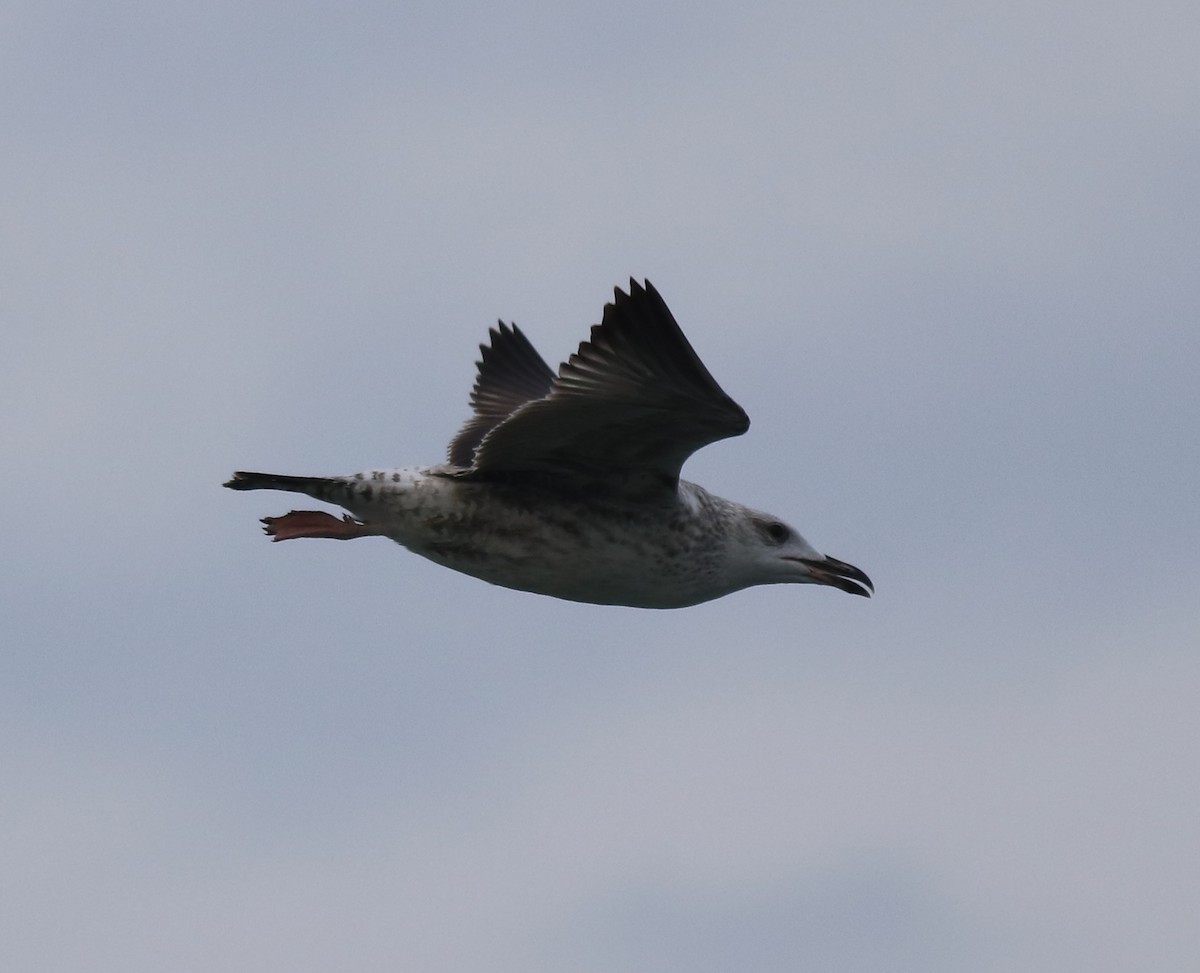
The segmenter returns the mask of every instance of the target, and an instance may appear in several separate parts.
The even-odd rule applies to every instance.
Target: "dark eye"
[[[765,537],[772,542],[776,544],[780,544],[786,541],[791,535],[790,529],[784,524],[780,522],[768,522],[761,525],[761,529]]]

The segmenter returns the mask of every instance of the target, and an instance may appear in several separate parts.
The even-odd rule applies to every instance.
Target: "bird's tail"
[[[276,490],[303,494],[319,500],[336,503],[342,503],[350,492],[350,485],[344,477],[325,477],[295,476],[254,472],[237,471],[223,486],[236,490]]]

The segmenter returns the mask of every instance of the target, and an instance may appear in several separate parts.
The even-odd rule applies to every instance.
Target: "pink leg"
[[[341,519],[322,511],[292,511],[280,517],[268,517],[262,518],[265,533],[273,538],[273,542],[303,537],[345,539],[375,535],[376,531],[346,515]]]

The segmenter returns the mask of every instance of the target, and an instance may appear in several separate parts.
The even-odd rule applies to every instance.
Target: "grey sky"
[[[0,964],[12,970],[829,971],[1190,970],[1200,952],[1199,504],[1200,74],[1192,3],[708,4],[8,4],[0,33],[0,381],[4,508]],[[751,414],[751,433],[697,454],[684,473],[712,490],[786,517],[819,548],[865,568],[879,589],[872,602],[805,587],[760,588],[684,611],[660,613],[560,603],[458,577],[385,542],[267,544],[255,519],[291,509],[291,497],[220,490],[233,468],[329,474],[437,461],[466,414],[477,344],[497,317],[517,321],[550,362],[568,355],[629,275],[652,279],[720,384]]]

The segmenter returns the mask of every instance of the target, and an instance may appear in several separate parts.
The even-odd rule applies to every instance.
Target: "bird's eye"
[[[791,533],[790,529],[784,524],[776,521],[777,522],[768,522],[761,525],[761,529],[765,537],[773,543],[780,544],[784,542],[790,537]]]

